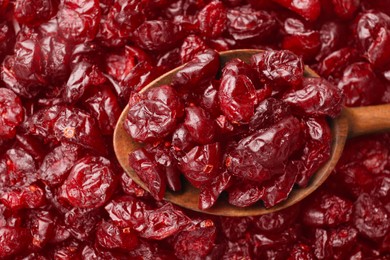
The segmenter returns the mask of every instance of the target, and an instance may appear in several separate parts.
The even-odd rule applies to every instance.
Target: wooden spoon
[[[214,206],[207,210],[200,210],[198,206],[199,190],[190,185],[188,182],[183,183],[182,191],[178,192],[172,192],[167,190],[165,194],[165,200],[188,209],[205,213],[224,216],[249,216],[260,215],[274,212],[293,205],[300,201],[316,190],[328,177],[336,165],[343,151],[346,139],[360,135],[383,131],[390,130],[390,105],[380,105],[376,106],[372,106],[353,108],[344,108],[340,116],[330,122],[332,133],[332,139],[331,156],[328,162],[319,169],[312,177],[310,182],[306,188],[294,188],[287,199],[283,202],[271,208],[267,209],[262,206],[258,203],[252,206],[244,208],[237,207],[229,204],[226,198],[220,197]],[[129,134],[125,131],[123,126],[129,107],[127,106],[123,111],[118,121],[115,129],[113,142],[114,148],[117,158],[121,165],[134,181],[143,188],[148,191],[147,187],[129,165],[128,156],[130,152],[140,147],[139,143],[133,141]],[[220,53],[221,67],[230,60],[235,58],[239,58],[245,62],[249,62],[250,57],[254,54],[261,52],[261,50],[242,49],[244,50],[233,50]],[[183,66],[181,66],[163,75],[152,82],[140,92],[144,92],[151,88],[166,84],[170,84],[173,77]],[[306,65],[305,70],[305,77],[320,77]]]

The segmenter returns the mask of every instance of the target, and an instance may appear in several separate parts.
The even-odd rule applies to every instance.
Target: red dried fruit
[[[143,23],[134,31],[132,35],[132,39],[137,43],[137,45],[146,50],[153,51],[161,51],[168,50],[177,45],[180,40],[184,37],[184,35],[180,27],[168,20],[150,20]]]
[[[206,82],[208,82],[215,77],[219,68],[219,54],[211,49],[207,49],[207,50],[203,52],[198,54],[189,62],[181,69],[176,73],[172,80],[172,86],[180,92],[186,93],[188,89],[194,88],[194,85],[198,87]]]
[[[241,182],[236,182],[234,186],[234,183],[228,190],[229,197],[228,198],[228,202],[233,205],[239,207],[247,207],[255,203],[260,200],[264,193],[264,189],[263,188],[259,186],[259,184],[247,181],[243,181]]]
[[[283,101],[291,105],[292,108],[296,110],[296,112],[305,114],[311,116],[329,116],[334,118],[340,114],[342,107],[343,97],[340,90],[324,79],[320,78],[305,78],[303,81],[303,85],[301,89],[297,90],[287,93],[283,96]]]
[[[173,154],[178,155],[179,155],[179,157],[183,156],[185,152],[187,152],[195,146],[194,141],[193,141],[190,133],[184,125],[179,125],[173,133],[172,135],[172,139],[171,143],[172,149]]]
[[[266,128],[270,127],[285,118],[291,115],[291,110],[289,105],[280,100],[273,98],[268,98],[260,102],[257,107],[254,114],[249,123],[249,128],[251,131],[255,131],[259,129]]]
[[[110,161],[102,157],[97,157],[87,156],[77,161],[70,171],[69,175],[61,187],[62,192],[61,194],[61,198],[66,199],[72,206],[83,208],[96,208],[101,206],[108,201],[115,190],[116,186],[116,179]]]
[[[334,195],[326,193],[319,192],[311,201],[307,202],[302,212],[302,219],[304,224],[308,226],[315,227],[334,227],[341,224],[349,222],[352,218],[352,214],[353,206],[352,202],[344,198]]]
[[[231,75],[227,75],[222,77],[221,83],[218,91],[218,95],[220,107],[221,110],[231,122],[237,124],[244,123],[248,123],[251,119],[254,114],[254,109],[257,102],[257,97],[255,88],[252,81],[248,77],[244,75],[239,75],[235,76]]]
[[[24,117],[24,112],[23,107],[21,101],[17,95],[12,91],[8,89],[4,88],[0,88],[0,116],[1,114],[0,121],[0,138],[11,138],[15,137],[16,133],[16,127],[23,121]]]
[[[272,0],[275,2],[287,8],[301,16],[306,19],[310,21],[316,21],[319,16],[321,12],[321,5],[319,0],[306,0],[302,1],[286,0]]]
[[[189,182],[194,186],[198,188],[202,185],[211,182],[215,176],[219,173],[219,169],[221,158],[221,148],[219,143],[214,143],[201,146],[196,146],[193,148],[180,159],[179,163],[179,167],[182,172]]]
[[[80,150],[76,145],[68,144],[64,143],[57,147],[47,154],[42,163],[39,170],[39,178],[50,186],[53,187],[62,184],[70,170],[79,158],[79,154]]]
[[[198,23],[200,34],[204,37],[212,38],[216,38],[221,35],[224,31],[226,27],[227,21],[227,11],[222,2],[217,1],[213,1],[203,8],[197,15]]]
[[[358,62],[350,65],[344,70],[342,79],[338,84],[338,88],[342,90],[346,98],[345,103],[346,106],[360,106],[378,104],[384,92],[384,85],[375,74],[370,64],[365,62]]]
[[[15,5],[14,10],[14,16],[20,24],[26,24],[30,26],[36,26],[50,19],[53,14],[55,13],[56,9],[56,3],[50,0],[36,0],[28,1],[18,0],[13,4]]]
[[[350,19],[354,17],[354,14],[355,12],[358,8],[360,4],[360,0],[332,0],[333,9],[337,16],[343,19]]]
[[[287,260],[309,260],[314,259],[314,256],[311,249],[308,245],[304,244],[297,244],[295,245],[294,245],[290,252],[290,254]]]
[[[212,143],[214,141],[216,128],[214,123],[209,117],[206,111],[199,107],[191,106],[185,108],[186,114],[184,121],[184,125],[189,132],[191,136],[193,141],[197,143],[204,144]]]
[[[15,33],[12,25],[11,22],[3,21],[5,22],[0,22],[0,61],[2,61],[4,57],[8,54],[12,53],[12,49],[15,42]],[[0,0],[0,15],[1,13],[1,4],[2,0]]]
[[[289,50],[302,57],[304,61],[308,62],[314,59],[320,50],[321,43],[320,38],[320,33],[316,31],[307,31],[305,32],[295,33],[284,37],[282,43],[282,48],[288,50]]]
[[[66,227],[68,232],[75,238],[82,240],[86,240],[90,238],[94,232],[98,223],[102,218],[102,211],[99,209],[92,209],[73,208],[64,214],[64,223]]]
[[[121,229],[110,221],[111,222],[103,221],[98,225],[96,233],[97,243],[101,246],[105,248],[112,249],[117,249],[117,248],[130,251],[134,249],[138,244],[138,240],[136,235],[134,231],[130,228],[125,228]]]
[[[300,212],[300,206],[293,206],[286,209],[256,217],[253,218],[252,223],[255,225],[256,229],[262,232],[272,234],[276,232],[282,232],[290,227],[297,219]]]
[[[268,128],[262,129],[257,131],[253,134],[241,140],[233,151],[229,153],[226,162],[227,169],[235,176],[253,181],[262,182],[272,177],[272,168],[280,166],[291,154],[301,146],[301,141],[300,141],[302,129],[299,121],[295,118],[290,116],[282,120]]]
[[[129,154],[129,164],[137,174],[140,178],[147,186],[152,196],[157,200],[161,200],[164,196],[166,188],[166,177],[160,165],[157,164],[154,159],[150,154],[146,152],[144,148],[139,149],[135,150]]]
[[[28,233],[28,230],[24,228],[14,227],[0,227],[0,257],[3,258],[9,257],[16,254],[26,250],[31,241],[31,238]]]
[[[303,77],[303,64],[302,59],[290,51],[283,50],[281,51],[265,51],[258,54],[252,56],[251,61],[251,66],[258,72],[260,81],[268,84],[273,87],[271,88],[275,91],[287,90],[291,88],[296,89],[301,85]]]
[[[229,9],[227,13],[228,23],[228,33],[232,36],[234,40],[241,41],[248,41],[256,39],[265,40],[273,32],[276,27],[276,20],[274,16],[265,11],[260,10],[256,10],[248,7],[240,7],[233,9]]]
[[[319,74],[324,77],[329,79],[330,76],[333,79],[337,79],[341,78],[342,73],[347,66],[347,65],[357,61],[358,57],[358,53],[356,49],[348,47],[337,50],[331,53],[323,59],[319,65],[318,70]]]
[[[199,37],[195,35],[188,35],[184,40],[182,46],[181,44],[180,53],[181,63],[186,63],[190,61],[196,57],[196,55],[204,51],[208,48],[205,42]]]
[[[99,1],[95,0],[65,0],[60,3],[57,16],[59,31],[64,38],[65,39],[73,43],[80,43],[93,40],[95,37],[99,28],[100,16],[101,15],[99,5]]]
[[[121,176],[121,185],[122,189],[125,194],[132,195],[136,197],[145,197],[147,193],[147,192],[138,185],[125,171]]]
[[[370,239],[375,240],[381,239],[385,236],[388,231],[390,227],[389,214],[379,201],[367,194],[363,192],[359,197],[355,203],[354,208],[354,213],[353,222],[360,234]]]
[[[40,210],[32,210],[27,213],[28,219],[27,227],[29,228],[32,236],[32,246],[36,251],[44,247],[50,241],[54,234],[54,226],[56,225],[55,220],[54,214],[52,211]]]
[[[222,192],[228,188],[232,181],[232,177],[227,171],[223,171],[223,172],[217,175],[211,183],[202,185],[200,188],[199,201],[198,207],[203,210],[207,209],[213,206]]]

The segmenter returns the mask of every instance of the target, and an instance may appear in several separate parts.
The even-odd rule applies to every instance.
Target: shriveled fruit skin
[[[16,127],[21,123],[24,118],[24,112],[22,104],[20,98],[12,91],[8,89],[4,88],[0,88],[0,114],[2,115],[0,121],[0,138],[11,138],[15,137],[16,133]]]

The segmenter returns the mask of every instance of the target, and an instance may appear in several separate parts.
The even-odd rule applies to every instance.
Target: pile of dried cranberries
[[[162,120],[167,125],[154,129],[152,136],[139,131],[139,137],[151,140],[172,131],[168,145],[162,142],[132,156],[135,162],[149,154],[158,155],[158,164],[166,165],[168,180],[176,180],[177,169],[168,165],[170,158],[165,157],[164,148],[177,147],[176,155],[189,161],[200,153],[216,153],[232,149],[228,157],[220,161],[230,173],[258,174],[257,169],[246,170],[244,165],[235,163],[245,153],[251,154],[241,140],[269,128],[261,124],[293,125],[292,130],[302,124],[301,134],[309,134],[312,141],[324,136],[315,129],[326,127],[318,116],[338,114],[327,102],[338,102],[337,90],[326,91],[324,107],[316,102],[311,105],[293,95],[319,86],[329,90],[329,81],[342,92],[347,107],[390,103],[390,0],[318,0],[304,1],[282,0],[64,0],[0,0],[0,259],[294,259],[390,259],[390,135],[384,134],[349,140],[339,163],[328,181],[316,192],[296,206],[269,215],[239,218],[218,217],[188,211],[156,199],[135,184],[123,171],[116,160],[112,147],[113,130],[122,110],[130,102],[141,109],[133,112],[146,113],[146,108],[162,109]],[[267,54],[288,54],[301,59],[319,74],[324,80],[302,79],[301,75],[274,88],[273,74],[251,77],[251,70],[240,73],[247,66],[234,60],[218,77],[211,68],[200,76],[176,77],[173,88],[165,86],[144,95],[135,95],[158,76],[184,63],[198,61],[226,50],[244,48],[267,50]],[[307,169],[327,158],[328,147],[319,148],[318,144],[305,140],[299,154],[282,155],[290,161],[299,160]],[[207,163],[180,169],[188,176],[192,176],[192,170],[201,168],[213,174],[215,169]],[[204,194],[208,203],[220,192],[220,186],[213,186]],[[204,76],[212,81],[190,94],[186,86],[201,86]],[[229,88],[234,84],[238,90],[249,88],[250,93],[242,96]],[[229,182],[226,173],[215,179],[223,186]],[[248,188],[244,185],[232,189],[238,196]],[[258,195],[255,189],[248,198],[231,199],[235,201],[247,201]],[[221,147],[228,142],[218,140],[226,137],[233,141],[229,147]],[[178,183],[167,184],[171,189],[178,189]],[[277,111],[276,115],[268,116],[266,111]],[[280,101],[291,105],[279,107]]]
[[[180,173],[195,187],[200,189],[199,208],[206,209],[212,206],[222,191],[227,190],[230,204],[246,208],[261,199],[266,207],[271,207],[286,199],[296,182],[301,188],[306,186],[311,177],[330,156],[330,148],[331,134],[325,116],[337,116],[341,110],[343,97],[340,90],[322,78],[304,78],[304,69],[302,59],[290,51],[264,51],[252,56],[249,64],[237,58],[229,60],[220,71],[220,58],[217,52],[207,49],[197,55],[173,76],[171,85],[158,86],[148,90],[146,94],[135,93],[130,97],[129,108],[124,127],[134,140],[144,143],[144,147],[139,148],[130,153],[129,158],[130,165],[147,185],[154,198],[161,200],[164,195],[167,182],[171,190],[178,191],[181,187]]]

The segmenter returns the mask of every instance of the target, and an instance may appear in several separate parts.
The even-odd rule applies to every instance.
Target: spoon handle
[[[348,136],[349,138],[361,135],[379,132],[386,131],[390,130],[390,103],[385,105],[380,105],[370,106],[351,108],[344,108],[342,115],[348,119],[349,127],[349,132]]]

